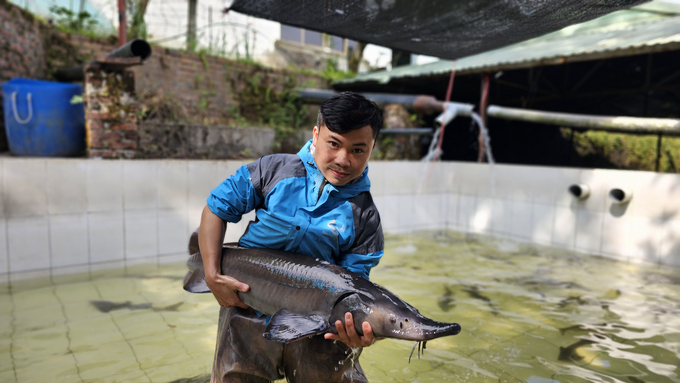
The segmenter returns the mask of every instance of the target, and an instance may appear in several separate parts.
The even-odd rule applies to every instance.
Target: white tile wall
[[[157,194],[158,180],[157,175],[158,161],[123,161],[123,173],[124,207],[126,210],[137,209],[155,209],[157,206]]]
[[[545,205],[534,203],[532,206],[532,227],[531,240],[537,243],[547,245],[551,244],[552,234],[554,229],[555,219],[555,205]]]
[[[49,214],[85,213],[87,209],[87,161],[81,160],[54,159],[46,162],[47,166],[47,188],[48,210]]]
[[[4,197],[5,213],[7,217],[43,217],[47,214],[46,167],[46,161],[35,159],[18,159],[10,161],[3,161],[4,167],[3,175],[4,177]]]
[[[448,227],[455,227],[459,225],[459,215],[460,195],[456,193],[450,192],[452,193],[448,193],[447,199],[446,212],[446,220]]]
[[[459,203],[458,207],[459,211],[458,216],[458,227],[466,231],[471,230],[472,224],[472,220],[476,210],[476,199],[474,195],[462,194],[459,197]]]
[[[638,262],[657,262],[680,265],[680,179],[677,175],[607,170],[572,169],[467,163],[374,162],[369,166],[373,193],[385,233],[444,227],[473,232],[489,233]],[[26,159],[2,158],[0,164],[0,273],[19,273],[24,276],[48,272],[53,268],[60,273],[88,265],[92,268],[107,267],[133,262],[178,259],[184,256],[189,235],[200,225],[200,216],[209,192],[246,161],[113,161],[69,159]],[[630,187],[634,194],[631,204],[614,207],[606,196],[612,187]],[[591,186],[591,198],[577,202],[567,191],[568,186],[580,182]],[[226,241],[237,241],[253,216],[246,216],[240,223],[229,226]]]
[[[577,216],[577,211],[571,208],[567,208],[558,206],[555,209],[555,219],[553,227],[552,243],[557,246],[572,249],[574,248]]]
[[[531,239],[533,230],[532,215],[533,211],[532,204],[522,199],[517,200],[513,200],[510,204],[512,211],[512,224],[510,234],[514,237],[526,240]]]
[[[671,220],[666,223],[664,233],[661,239],[659,257],[659,263],[668,264],[680,267],[680,220]]]
[[[158,250],[160,254],[187,253],[187,246],[189,238],[186,234],[188,224],[184,211],[160,210],[158,212]]]
[[[4,218],[6,216],[5,211],[5,205],[4,198],[5,200],[4,173],[4,163],[0,162],[0,218]]]
[[[578,250],[595,254],[600,254],[601,249],[602,231],[604,213],[595,211],[585,210],[579,210],[577,213],[577,220],[576,233],[575,248]]]
[[[444,227],[446,220],[446,213],[447,193],[434,193],[432,194],[420,194],[415,197],[415,203],[413,204],[414,216],[414,226],[420,229],[434,229]]]
[[[389,194],[385,187],[386,178],[390,175],[386,170],[388,162],[382,161],[375,161],[368,164],[369,170],[368,174],[371,184],[371,193],[374,197]]]
[[[455,174],[456,181],[454,186],[460,194],[481,196],[488,197],[492,197],[496,194],[495,185],[495,180],[492,176],[498,171],[495,167],[490,167],[486,165],[474,163],[457,163],[453,170]]]
[[[399,213],[400,209],[399,202],[399,197],[394,195],[388,195],[380,197],[379,203],[376,203],[380,214],[382,227],[384,232],[394,232],[399,230]]]
[[[215,161],[190,161],[188,167],[189,193],[189,209],[202,209],[206,204],[206,200],[212,190],[231,175],[218,175]]]
[[[432,216],[434,217],[430,225],[431,228],[444,228],[446,224],[447,219],[448,203],[448,193],[443,192],[435,194],[432,204],[431,209],[434,209]]]
[[[113,212],[94,212],[88,214],[90,249],[90,262],[95,263],[110,262],[117,261],[121,262],[125,259],[123,211],[115,211]]]
[[[421,180],[420,176],[417,172],[417,168],[405,161],[392,161],[386,163],[384,166],[384,186],[386,195],[413,195],[417,192]]]
[[[445,193],[449,191],[453,183],[453,175],[448,171],[449,167],[444,163],[439,162],[435,163],[413,162],[418,165],[414,167],[419,181],[419,191],[429,193]]]
[[[659,258],[661,242],[664,234],[664,222],[661,220],[647,217],[630,215],[630,260],[633,262],[658,262]]]
[[[150,210],[131,210],[125,212],[125,248],[126,260],[138,258],[154,256],[158,254],[158,232],[157,211],[149,209]]]
[[[502,199],[492,199],[491,222],[492,232],[495,234],[508,235],[512,230],[513,222],[511,201]]]
[[[188,178],[188,168],[187,161],[166,161],[158,164],[158,185],[157,189],[158,195],[158,209],[186,210],[188,206],[189,191]]]
[[[202,214],[204,206],[200,208],[192,209],[188,209],[188,228],[187,235],[189,235],[199,228]]]
[[[630,256],[630,232],[632,219],[630,215],[616,216],[611,214],[608,212],[604,214],[604,219],[602,231],[602,253],[607,256],[622,260],[627,260]]]
[[[420,201],[414,204],[414,216],[413,220],[412,225],[420,229],[424,229],[433,221],[432,212],[433,210],[431,205],[434,199],[432,194],[425,195],[419,195],[415,197]]]
[[[544,197],[541,190],[537,190],[534,201],[539,203],[554,204],[564,207],[571,207],[574,203],[574,198],[568,191],[569,186],[573,184],[584,183],[585,181],[581,180],[581,175],[582,171],[578,169],[552,168],[550,174],[541,174],[549,177],[550,182],[546,185],[546,189],[552,190],[549,194],[549,198]]]
[[[493,199],[490,197],[477,197],[474,211],[470,221],[470,231],[477,233],[492,233],[492,225]]]
[[[87,213],[79,213],[81,214],[51,215],[49,218],[52,267],[58,267],[82,265],[87,265],[89,262],[88,239]]]
[[[8,272],[9,261],[8,257],[7,248],[8,242],[7,244],[6,228],[7,230],[6,220],[0,216],[0,274],[4,274]]]
[[[650,172],[619,172],[625,175],[625,181],[622,185],[630,188],[633,192],[633,197],[627,210],[627,214],[642,216],[661,217],[666,214],[671,213],[670,215],[680,215],[680,206],[674,205],[669,205],[667,200],[670,196],[677,195],[678,191],[678,174],[661,174]]]
[[[414,224],[415,214],[415,198],[411,195],[397,195],[398,210],[399,208],[398,216],[399,228],[403,230],[412,230],[416,228]]]
[[[123,161],[117,161],[91,160],[87,162],[87,189],[88,211],[95,212],[116,211],[121,212],[123,209]]]
[[[47,216],[42,216],[38,217],[27,217],[11,218],[7,219],[8,246],[10,263],[10,272],[12,273],[51,268]]]

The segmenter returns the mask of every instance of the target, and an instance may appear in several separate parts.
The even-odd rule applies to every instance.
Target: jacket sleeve
[[[380,217],[369,193],[363,193],[349,201],[352,205],[354,220],[354,240],[350,248],[341,254],[339,265],[359,274],[368,279],[371,268],[377,265],[384,253],[384,241]]]
[[[238,169],[234,175],[224,181],[213,190],[207,200],[207,204],[210,210],[226,222],[236,223],[241,220],[241,216],[253,210],[261,203],[262,199],[252,182],[248,165],[244,165]]]

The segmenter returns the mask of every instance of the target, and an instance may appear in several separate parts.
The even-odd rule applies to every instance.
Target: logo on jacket
[[[337,221],[335,220],[331,220],[327,225],[327,226],[330,230],[330,232],[326,230],[324,230],[324,235],[337,239],[341,232],[342,234],[345,230],[345,225],[336,226]]]

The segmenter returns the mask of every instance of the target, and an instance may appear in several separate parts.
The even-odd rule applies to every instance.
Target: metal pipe
[[[118,0],[118,4],[119,26],[119,36],[118,45],[123,46],[127,41],[127,34],[126,7],[125,0]]]
[[[143,61],[150,57],[152,52],[152,48],[148,42],[142,39],[134,39],[106,54],[106,57],[113,58],[130,58],[139,57]],[[84,69],[87,64],[80,64],[80,65],[59,69],[54,73],[54,77],[60,81],[67,82],[75,82],[84,80]],[[89,63],[97,63],[96,59]]]
[[[410,110],[425,114],[432,114],[436,112],[442,113],[443,109],[443,102],[437,100],[434,97],[425,95],[412,95],[383,93],[360,93],[370,100],[375,102],[379,105],[391,104],[392,103],[401,104]],[[319,104],[337,94],[338,93],[332,90],[307,88],[298,90],[303,102],[313,104]]]
[[[407,134],[425,134],[429,135],[433,133],[434,128],[428,127],[421,127],[417,128],[413,128],[395,129],[381,129],[380,134],[394,135]]]
[[[107,54],[106,57],[116,57],[125,58],[136,57],[140,57],[142,61],[146,60],[151,55],[152,51],[150,44],[146,41],[142,39],[133,39],[127,43],[115,49]]]
[[[490,105],[485,112],[488,117],[564,126],[612,131],[618,132],[680,135],[680,119],[626,117],[585,115],[539,111],[526,109],[503,107],[494,105]],[[425,114],[442,113],[445,103],[431,96],[419,95],[408,95],[384,93],[361,93],[366,97],[379,104],[392,103],[398,103],[413,111]],[[299,92],[305,103],[320,103],[338,93],[332,90],[312,89],[301,89]],[[467,104],[451,103],[451,107],[447,108],[447,112],[455,112],[456,115],[469,117],[475,105]],[[448,123],[449,119],[443,119]]]
[[[656,118],[643,118],[619,116],[605,116],[572,114],[566,113],[546,112],[526,109],[512,108],[490,105],[487,110],[487,115],[491,117],[505,119],[522,121],[545,124],[610,131],[630,133],[646,133],[680,135],[680,119]]]

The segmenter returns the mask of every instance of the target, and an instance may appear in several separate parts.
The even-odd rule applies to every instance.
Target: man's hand
[[[219,305],[227,308],[234,307],[239,307],[245,309],[249,307],[241,301],[236,292],[245,292],[249,290],[249,286],[231,277],[223,275],[215,275],[210,278],[206,278],[206,282],[208,286],[213,294]]]
[[[206,283],[220,305],[227,308],[234,307],[249,308],[246,304],[241,301],[236,292],[245,292],[249,290],[249,286],[231,277],[227,276],[221,274],[222,244],[226,230],[226,223],[206,206],[203,211],[198,236],[200,250],[204,268]]]
[[[325,339],[340,341],[349,347],[355,348],[360,347],[367,347],[371,345],[382,338],[375,338],[370,325],[367,321],[362,323],[363,336],[361,336],[357,333],[355,328],[352,314],[348,311],[345,315],[345,322],[344,327],[341,320],[337,320],[335,324],[338,334],[328,333],[324,335]]]

